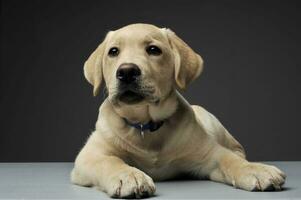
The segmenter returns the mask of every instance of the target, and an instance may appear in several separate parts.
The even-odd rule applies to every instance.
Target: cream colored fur
[[[276,167],[259,163],[248,162],[245,158],[245,153],[243,148],[230,134],[216,118],[202,107],[189,104],[176,89],[183,89],[201,73],[203,66],[203,59],[196,53],[171,30],[144,24],[133,24],[108,33],[105,39],[85,63],[84,70],[85,77],[94,87],[94,95],[97,95],[102,81],[105,81],[109,96],[100,107],[99,114],[95,129],[78,155],[75,162],[75,166],[71,174],[71,180],[74,184],[97,187],[112,197],[122,198],[130,196],[137,197],[152,196],[155,192],[155,181],[170,179],[181,173],[188,173],[200,178],[207,177],[212,180],[225,183],[246,190],[265,190],[271,188],[280,189],[285,180],[285,174]],[[117,82],[115,74],[117,69],[123,63],[134,63],[141,68],[143,84],[146,88],[152,88],[153,96],[140,103],[130,105],[120,102],[114,98],[117,91]],[[145,123],[149,121],[165,120],[164,126],[152,133],[146,133],[143,139],[138,130],[129,126],[124,122],[123,117],[133,122]],[[145,53],[146,45],[154,44],[162,49],[163,54],[159,56],[150,56]],[[107,55],[109,48],[119,46],[120,54],[115,58],[111,58]]]

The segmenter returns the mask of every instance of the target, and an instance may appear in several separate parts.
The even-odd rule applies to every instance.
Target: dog
[[[181,174],[187,174],[200,179],[206,178],[213,181],[225,183],[241,189],[251,191],[280,190],[285,181],[286,176],[281,170],[274,166],[247,161],[243,147],[223,126],[216,117],[200,106],[190,105],[178,91],[184,89],[201,74],[203,67],[203,58],[195,52],[170,29],[157,27],[149,24],[132,24],[114,31],[109,31],[104,40],[90,56],[84,65],[84,76],[92,86],[94,96],[98,95],[102,82],[105,82],[108,95],[100,107],[95,129],[92,133],[76,158],[74,167],[71,173],[71,183],[83,186],[94,186],[107,193],[112,198],[141,198],[155,195],[155,181],[171,179]]]

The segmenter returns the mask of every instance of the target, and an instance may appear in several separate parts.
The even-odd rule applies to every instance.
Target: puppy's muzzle
[[[120,65],[116,73],[116,78],[123,84],[130,84],[136,81],[141,75],[141,71],[137,65],[132,63],[126,63],[121,65]]]
[[[141,71],[137,65],[132,63],[125,63],[121,65],[120,65],[116,73],[116,77],[119,81],[118,92],[118,99],[123,102],[128,104],[132,104],[137,103],[141,101],[145,98],[145,96],[141,90],[140,81],[141,75]]]

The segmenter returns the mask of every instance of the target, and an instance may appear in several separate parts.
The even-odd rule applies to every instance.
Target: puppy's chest
[[[149,153],[151,154],[146,154],[143,156],[132,155],[130,159],[133,166],[143,171],[152,177],[153,179],[158,180],[163,180],[171,177],[175,175],[178,171],[176,166],[175,163],[170,160],[167,160],[166,157],[161,154],[157,153]]]

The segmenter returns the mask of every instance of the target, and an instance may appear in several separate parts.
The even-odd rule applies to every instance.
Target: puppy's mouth
[[[144,101],[145,96],[142,94],[131,90],[127,90],[125,91],[120,94],[119,95],[119,101],[123,102],[127,104],[133,104],[141,102],[143,99]]]
[[[118,104],[118,102],[124,103],[129,105],[141,103],[142,102],[155,103],[159,102],[160,98],[158,96],[154,95],[156,89],[152,86],[144,84],[140,84],[134,83],[135,84],[125,85],[120,84],[115,88],[110,89],[109,100],[114,104]]]

